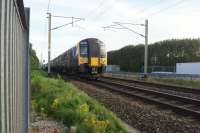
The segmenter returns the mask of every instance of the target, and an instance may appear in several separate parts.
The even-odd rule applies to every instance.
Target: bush
[[[32,110],[39,112],[42,116],[47,117],[51,117],[57,120],[63,122],[67,127],[73,126],[77,126],[77,133],[93,133],[122,132],[122,133],[126,132],[120,125],[115,116],[109,111],[101,105],[96,101],[88,96],[86,94],[79,90],[70,83],[66,83],[61,79],[52,79],[48,78],[44,72],[37,71],[33,71],[32,74],[31,86],[32,88]]]

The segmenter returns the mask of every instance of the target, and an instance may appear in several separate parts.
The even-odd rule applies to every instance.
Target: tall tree
[[[174,66],[175,67],[176,63],[183,62],[195,62],[200,61],[200,39],[183,39],[179,40],[177,39],[174,39],[170,40],[166,40],[154,43],[149,45],[148,64],[150,67],[148,68],[154,68],[152,67],[161,68],[156,70],[165,71],[173,71]],[[133,45],[129,45],[122,48],[118,50],[108,52],[108,64],[119,65],[120,65],[122,71],[142,72],[143,68],[144,60],[144,45],[140,44],[135,46]],[[162,68],[166,68],[167,69],[162,69]],[[149,70],[150,71],[153,69]]]
[[[31,52],[30,50],[31,54],[31,70],[36,69],[40,68],[39,67],[39,60],[37,56],[36,55],[36,51],[35,50],[31,48]]]

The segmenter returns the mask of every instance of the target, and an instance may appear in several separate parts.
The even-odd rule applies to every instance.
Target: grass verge
[[[161,78],[148,78],[148,81],[150,81],[162,83],[172,85],[177,85],[185,87],[200,88],[200,81],[188,80],[179,79],[175,79]]]
[[[31,87],[32,91],[31,102],[31,109],[35,111],[40,113],[44,117],[51,117],[61,122],[68,127],[75,126],[77,129],[77,133],[124,133],[126,132],[120,124],[116,117],[112,112],[108,110],[99,103],[78,89],[70,83],[66,83],[61,79],[56,79],[48,78],[46,73],[38,71],[33,71],[31,75]]]

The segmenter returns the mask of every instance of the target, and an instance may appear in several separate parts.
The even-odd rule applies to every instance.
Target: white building
[[[200,62],[190,62],[188,63],[177,63],[176,66],[176,73],[179,74],[200,74]]]
[[[120,66],[118,65],[107,65],[106,68],[106,72],[119,72],[120,70]]]

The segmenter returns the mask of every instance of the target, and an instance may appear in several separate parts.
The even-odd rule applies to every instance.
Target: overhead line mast
[[[48,15],[48,73],[49,75],[51,71],[50,68],[50,63],[51,49],[51,13],[47,13]]]
[[[69,17],[61,16],[53,15],[49,12],[47,13],[48,17],[47,16],[48,20],[48,74],[52,73],[51,72],[51,66],[50,62],[51,58],[51,31],[54,30],[58,29],[71,24],[73,28],[74,23],[78,22],[82,20],[84,20],[84,18]],[[71,19],[71,21],[72,22],[68,23],[55,27],[53,29],[51,25],[52,21],[52,17],[57,17]]]
[[[109,29],[125,29],[130,31],[144,38],[145,38],[145,43],[144,58],[144,75],[147,76],[148,70],[147,72],[148,66],[148,21],[146,18],[145,23],[146,24],[138,24],[130,23],[116,22],[112,22],[115,24],[113,25],[103,27],[104,30]],[[144,26],[145,28],[145,34],[141,34],[138,32],[124,25],[131,25],[140,26]]]

